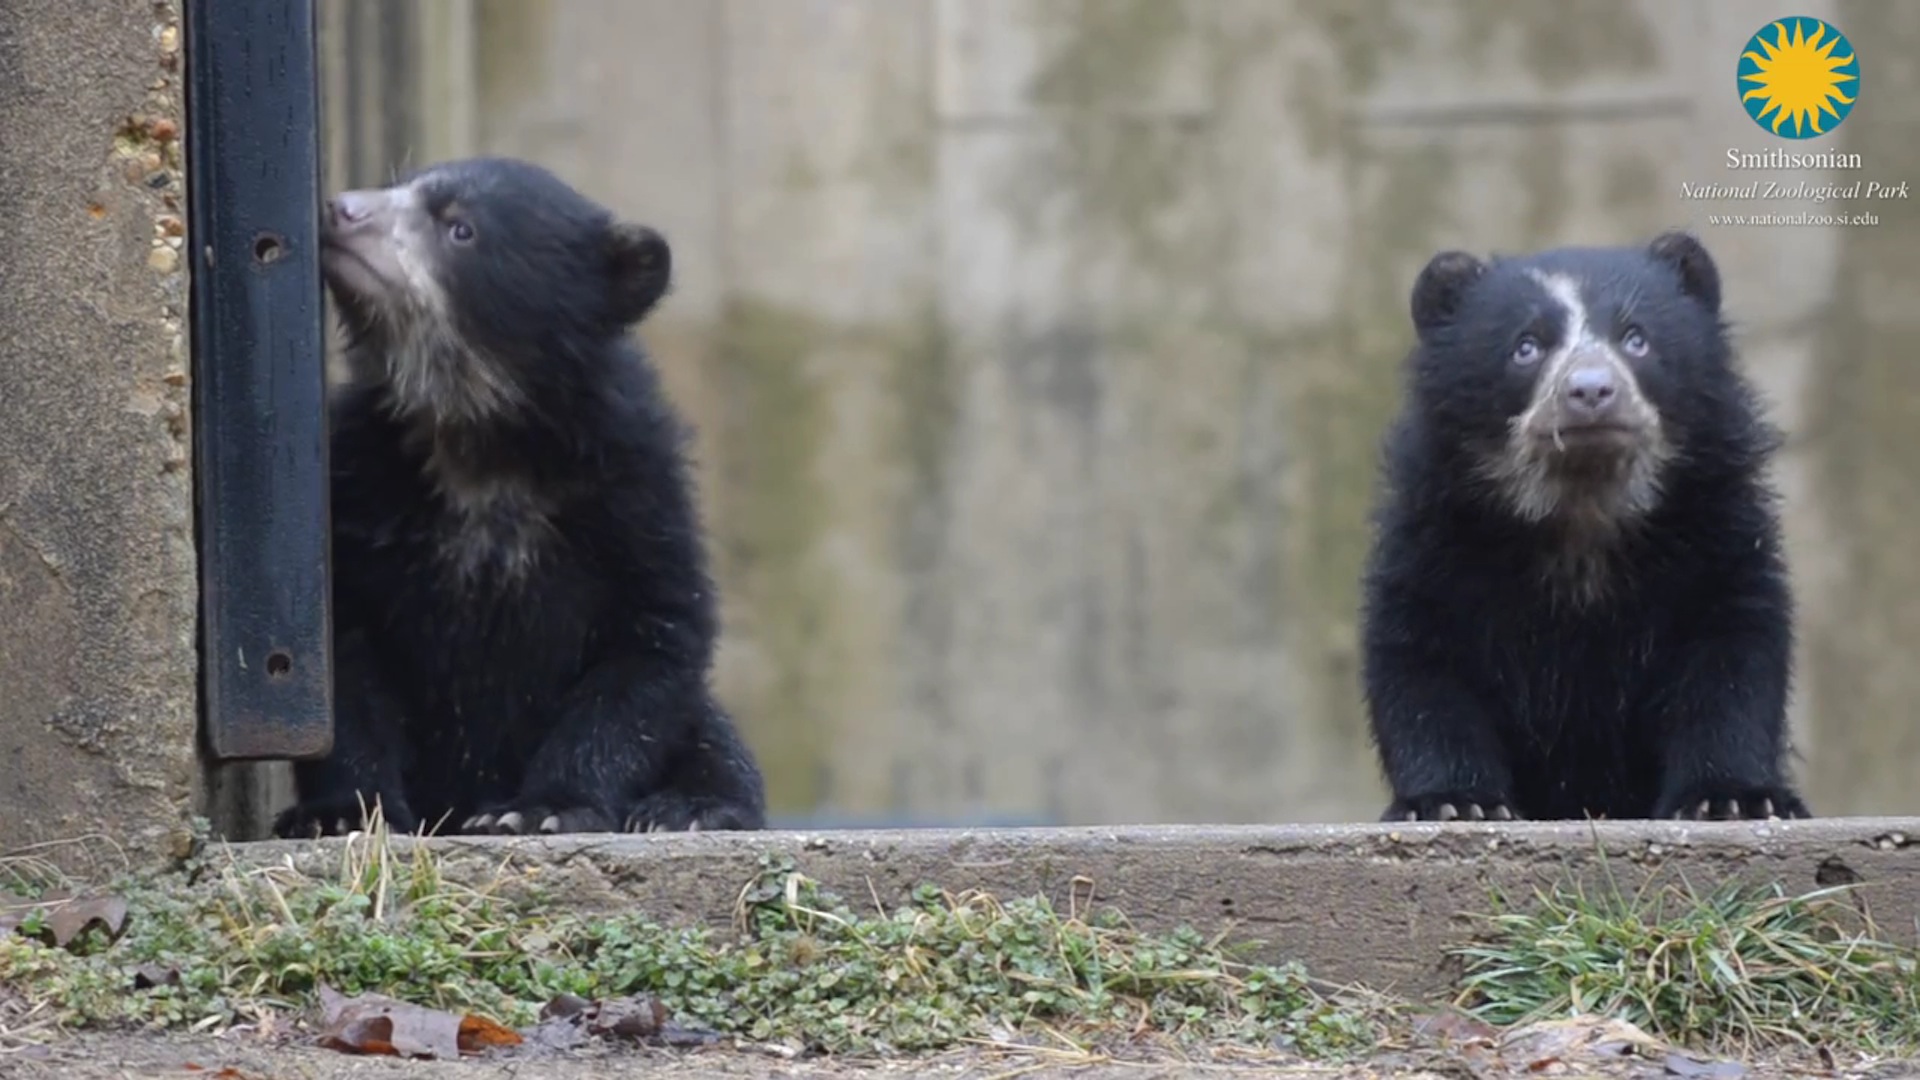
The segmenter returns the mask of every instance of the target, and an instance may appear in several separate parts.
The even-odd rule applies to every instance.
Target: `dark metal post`
[[[317,261],[319,125],[313,0],[186,0],[189,238],[192,248],[193,396],[200,565],[203,724],[207,751],[219,759],[300,758],[325,754],[332,743],[327,458],[321,288]]]

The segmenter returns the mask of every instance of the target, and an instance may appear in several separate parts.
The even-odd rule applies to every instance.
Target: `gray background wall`
[[[1804,617],[1796,723],[1816,807],[1826,813],[1918,811],[1920,670],[1905,654],[1920,627],[1920,562],[1905,547],[1914,527],[1920,368],[1911,362],[1920,256],[1913,202],[1876,202],[1877,228],[1710,227],[1705,216],[1744,207],[1680,198],[1681,182],[1726,182],[1725,149],[1841,147],[1864,154],[1863,178],[1918,180],[1920,4],[1809,3],[1862,48],[1865,96],[1835,136],[1791,145],[1755,128],[1733,89],[1738,47],[1778,11],[1769,3],[1329,0],[430,0],[386,40],[384,110],[364,53],[334,60],[360,105],[336,111],[334,146],[361,140],[358,181],[439,157],[486,151],[537,158],[620,211],[664,228],[677,248],[678,290],[643,333],[694,423],[728,619],[718,682],[768,763],[774,807],[789,818],[1072,822],[1314,820],[1373,816],[1381,799],[1356,690],[1354,606],[1378,434],[1392,407],[1412,276],[1433,251],[1639,241],[1672,224],[1700,229],[1720,260],[1747,361],[1792,437],[1779,471]]]
[[[680,286],[645,334],[693,421],[729,627],[717,681],[767,763],[775,809],[785,821],[1278,821],[1372,817],[1381,800],[1355,690],[1354,593],[1378,433],[1392,406],[1410,279],[1433,250],[1635,241],[1674,223],[1700,228],[1720,259],[1748,361],[1792,435],[1780,472],[1803,618],[1796,720],[1815,806],[1825,814],[1918,812],[1920,564],[1908,545],[1920,517],[1920,365],[1914,364],[1920,255],[1913,202],[1876,202],[1874,228],[1711,228],[1705,215],[1740,208],[1680,199],[1681,181],[1724,181],[1723,152],[1779,146],[1744,117],[1732,86],[1736,48],[1778,9],[1746,0],[1512,2],[1445,0],[322,0],[329,187],[384,178],[395,167],[481,150],[534,157],[675,242]],[[285,797],[284,766],[193,773],[194,601],[178,163],[178,10],[168,2],[0,5],[0,553],[0,842],[10,846],[96,830],[163,848],[196,804],[245,836]],[[1819,145],[1860,151],[1866,179],[1920,181],[1920,5],[1852,0],[1798,9],[1835,20],[1862,50],[1866,89],[1848,122]]]

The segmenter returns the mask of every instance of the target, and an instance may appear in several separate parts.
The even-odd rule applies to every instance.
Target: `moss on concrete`
[[[827,403],[806,370],[807,361],[827,335],[822,325],[807,317],[757,300],[739,299],[727,304],[717,336],[716,361],[729,412],[721,457],[728,480],[714,491],[728,525],[727,542],[719,551],[729,610],[745,612],[744,625],[728,629],[751,639],[766,657],[770,677],[759,700],[734,703],[766,770],[770,803],[775,812],[813,806],[819,796],[817,761],[832,693],[824,683],[837,675],[812,659],[821,625],[830,620],[834,600],[810,563],[818,537],[826,525],[826,496],[813,470],[828,425]]]
[[[1142,102],[1150,102],[1180,51],[1200,30],[1187,4],[1173,0],[1084,0],[1057,10],[1069,17],[1042,30],[1042,38],[1059,42],[1027,87],[1029,99],[1059,119],[1030,188],[1008,199],[1016,214],[1043,205],[1043,189],[1071,191],[1081,230],[1088,236],[1116,236],[1143,263],[1160,264],[1179,255],[1178,239],[1163,232],[1163,215],[1187,196],[1195,174],[1195,154],[1204,144],[1194,134],[1142,113]],[[1191,245],[1181,269],[1200,272]]]
[[[902,483],[897,502],[887,499],[891,546],[881,549],[905,569],[909,594],[933,587],[924,574],[934,564],[945,527],[946,467],[958,410],[948,332],[930,305],[895,324],[837,324],[759,299],[741,298],[727,305],[715,349],[727,412],[726,432],[716,443],[726,482],[714,490],[727,528],[720,554],[730,615],[729,632],[753,643],[764,679],[734,705],[767,770],[770,804],[776,813],[812,811],[825,793],[846,711],[878,659],[847,654],[864,647],[858,604],[819,560],[825,533],[837,525],[834,486]],[[810,373],[815,364],[880,363],[879,380],[895,401],[891,422],[884,424],[872,470],[858,477],[823,477],[819,470],[833,432],[828,385]]]
[[[1466,60],[1517,62],[1544,85],[1551,87],[1604,72],[1651,73],[1660,69],[1659,37],[1635,5],[1613,0],[1559,0],[1551,4],[1515,4],[1507,0],[1461,0],[1452,7],[1457,19],[1457,39]]]
[[[908,505],[943,503],[947,487],[946,469],[959,414],[957,364],[950,333],[936,308],[928,304],[914,319],[899,327],[874,333],[889,360],[890,388],[897,398],[900,416],[894,431],[898,454],[908,473]]]
[[[476,57],[474,61],[483,141],[486,117],[511,104],[539,99],[545,92],[547,75],[547,40],[554,22],[549,0],[476,0],[474,12]]]

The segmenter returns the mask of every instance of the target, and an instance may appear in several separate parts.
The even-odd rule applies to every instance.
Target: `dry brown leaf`
[[[589,1032],[595,1035],[637,1039],[644,1039],[659,1035],[669,1019],[670,1013],[658,999],[647,995],[602,1001],[587,1024]]]
[[[114,896],[77,898],[66,894],[51,894],[35,899],[27,899],[0,893],[0,935],[16,933],[35,914],[41,915],[44,929],[38,936],[49,945],[67,949],[90,928],[97,926],[104,932],[109,943],[119,938],[126,928],[129,912],[125,900]]]
[[[91,928],[98,925],[104,932],[109,942],[117,940],[126,928],[129,911],[126,901],[118,897],[108,896],[69,901],[56,906],[50,911],[47,922],[57,946],[65,948]]]
[[[135,990],[143,990],[163,986],[177,985],[180,980],[180,974],[177,968],[163,966],[149,963],[140,965],[135,969],[133,984]]]
[[[538,1018],[543,1021],[551,1019],[571,1019],[579,1016],[594,1007],[592,1002],[577,995],[563,994],[556,997],[543,1006]]]
[[[1461,1011],[1450,1009],[1443,1009],[1417,1015],[1413,1022],[1413,1033],[1422,1040],[1445,1045],[1492,1043],[1498,1039],[1499,1033],[1496,1028]]]
[[[529,1042],[547,1049],[567,1049],[578,1045],[590,1037],[653,1041],[667,1046],[682,1047],[702,1045],[717,1041],[718,1036],[710,1032],[681,1027],[671,1022],[671,1012],[656,998],[646,994],[594,1002],[574,995],[560,995],[542,1008],[539,1023],[523,1032]]]
[[[576,995],[562,994],[549,1001],[541,1010],[536,1025],[521,1032],[527,1042],[547,1050],[562,1050],[576,1047],[587,1039],[582,1017],[594,1007],[592,1002]]]
[[[1596,1016],[1582,1016],[1571,1018],[1536,1022],[1511,1031],[1501,1039],[1499,1056],[1530,1071],[1539,1071],[1576,1058],[1619,1057],[1633,1052],[1656,1059],[1667,1050],[1665,1045],[1631,1024],[1620,1020]]]
[[[582,1026],[575,1018],[563,1017],[548,1017],[521,1032],[526,1044],[542,1050],[555,1051],[572,1049],[579,1046],[588,1039]]]
[[[522,1036],[515,1031],[486,1018],[469,1014],[460,1020],[457,1037],[460,1050],[466,1053],[477,1053],[488,1048],[518,1045],[523,1041]]]
[[[418,1058],[450,1059],[489,1047],[516,1045],[522,1036],[490,1020],[415,1005],[380,995],[368,994],[350,998],[322,985],[319,989],[323,1016],[322,1045],[347,1052]]]

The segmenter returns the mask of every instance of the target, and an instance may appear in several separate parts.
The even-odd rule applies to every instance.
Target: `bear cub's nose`
[[[372,216],[375,196],[368,192],[350,191],[338,194],[327,202],[328,223],[336,228],[363,222]]]
[[[1600,415],[1612,404],[1617,396],[1617,381],[1609,365],[1589,364],[1576,368],[1568,374],[1565,386],[1565,394],[1570,405],[1576,410],[1591,415]]]

